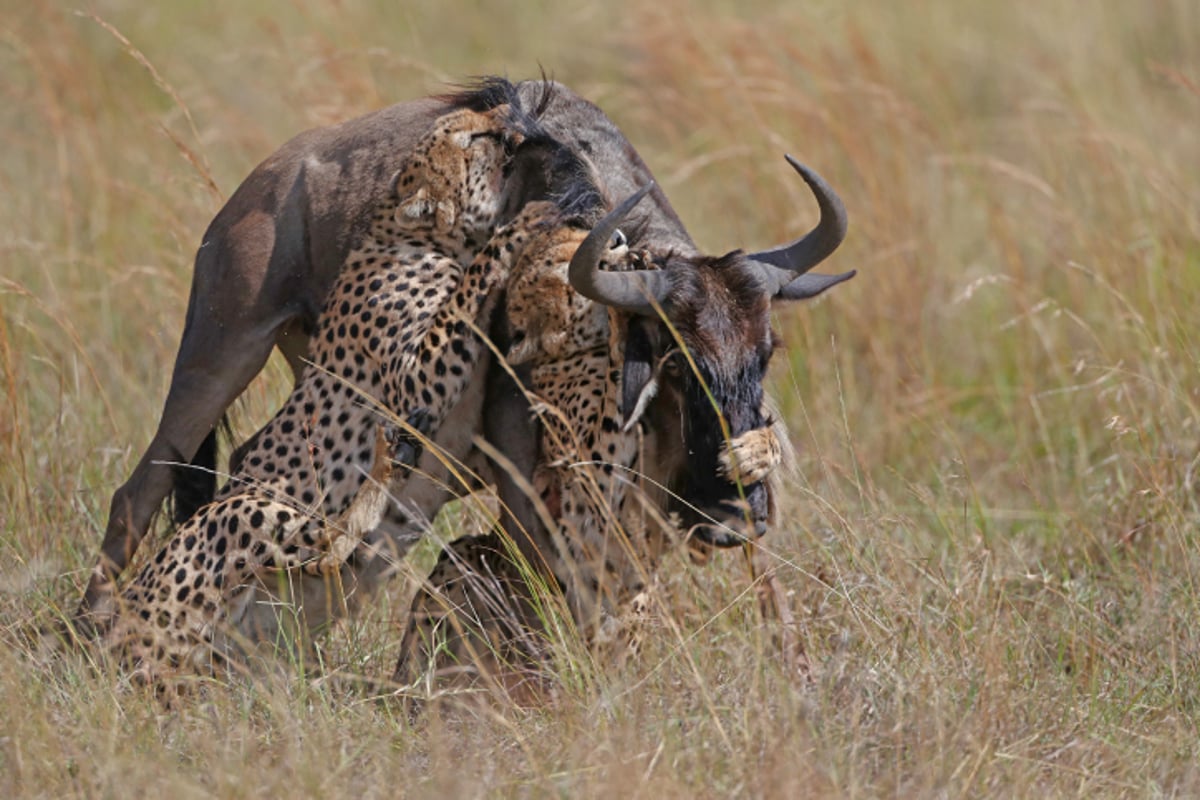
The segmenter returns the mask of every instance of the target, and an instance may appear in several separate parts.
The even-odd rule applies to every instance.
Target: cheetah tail
[[[217,465],[218,439],[223,438],[227,441],[231,440],[232,432],[228,415],[222,415],[220,421],[206,437],[189,463],[180,457],[172,468],[172,489],[168,498],[169,514],[174,525],[181,525],[201,508],[213,500],[217,487]]]

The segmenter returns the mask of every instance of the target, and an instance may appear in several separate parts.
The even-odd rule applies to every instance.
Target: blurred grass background
[[[364,2],[357,0],[73,4],[0,0],[0,610],[0,787],[6,796],[123,795],[170,789],[175,796],[349,795],[910,796],[1189,796],[1200,792],[1200,608],[1197,471],[1200,460],[1200,6],[1188,1],[996,3],[971,0],[820,2]],[[818,678],[807,690],[786,673],[760,622],[737,554],[700,569],[674,559],[663,570],[679,634],[663,632],[641,663],[572,687],[551,707],[408,724],[390,706],[298,676],[216,687],[201,702],[169,714],[77,664],[39,665],[21,634],[76,602],[115,488],[127,475],[157,422],[183,318],[194,250],[211,216],[253,166],[293,134],[490,72],[532,78],[541,67],[604,107],[641,151],[704,249],[773,245],[813,224],[812,201],[780,156],[789,151],[821,172],[841,193],[851,213],[851,235],[827,268],[861,270],[827,300],[777,313],[786,349],[776,356],[771,379],[801,456],[767,545],[778,555]],[[411,583],[400,580],[362,619],[330,639],[336,671],[379,678],[390,673]],[[289,381],[276,361],[244,401],[237,428],[245,436],[275,408]]]

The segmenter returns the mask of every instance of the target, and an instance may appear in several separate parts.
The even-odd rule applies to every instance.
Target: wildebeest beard
[[[683,507],[678,511],[686,529],[699,524],[694,534],[702,541],[719,546],[732,546],[764,534],[770,510],[769,489],[764,481],[743,487],[718,472],[719,454],[730,440],[750,431],[766,427],[768,422],[761,410],[763,403],[762,372],[754,365],[749,365],[738,374],[724,378],[713,377],[701,366],[699,376],[689,370],[682,376],[683,445],[688,449],[685,467],[678,483]]]

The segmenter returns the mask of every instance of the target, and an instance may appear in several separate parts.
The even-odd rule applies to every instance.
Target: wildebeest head
[[[848,219],[840,199],[818,175],[788,156],[788,161],[812,189],[820,208],[821,218],[814,230],[788,245],[750,255],[738,250],[719,257],[650,254],[651,263],[627,272],[602,271],[599,267],[623,217],[650,191],[648,185],[619,205],[593,228],[572,259],[568,275],[575,290],[594,301],[629,312],[622,383],[622,409],[627,427],[642,422],[673,447],[657,456],[670,462],[666,470],[673,509],[701,542],[727,547],[764,534],[773,509],[766,482],[745,485],[719,469],[721,452],[733,438],[770,426],[764,407],[763,382],[775,343],[769,320],[771,301],[810,298],[856,274],[852,271],[838,275],[806,274],[833,251],[843,240]]]

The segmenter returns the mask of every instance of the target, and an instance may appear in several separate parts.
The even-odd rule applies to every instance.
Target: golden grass
[[[1192,2],[999,4],[983,2],[732,4],[426,4],[259,0],[174,8],[103,1],[93,8],[112,30],[63,4],[6,2],[0,19],[0,604],[5,622],[0,672],[0,790],[5,796],[120,795],[170,790],[174,796],[531,794],[664,796],[1193,795],[1200,791],[1200,607],[1197,476],[1200,459],[1200,125],[1200,10]],[[441,81],[490,71],[532,76],[540,64],[606,108],[639,147],[705,248],[776,242],[812,223],[810,201],[780,157],[785,149],[820,170],[845,197],[852,234],[829,268],[860,268],[860,276],[826,301],[778,313],[786,349],[776,357],[773,382],[802,458],[769,546],[778,557],[819,678],[809,691],[787,676],[757,615],[740,556],[723,556],[701,570],[674,558],[663,570],[675,617],[640,664],[572,683],[553,707],[409,723],[363,693],[295,675],[213,686],[204,698],[171,714],[72,660],[44,667],[22,635],[75,603],[114,489],[127,475],[156,422],[183,317],[192,253],[210,216],[256,162],[296,131],[441,88]],[[400,581],[326,645],[334,674],[387,676],[412,582]],[[245,435],[273,409],[288,381],[277,364],[250,391],[238,428]]]

